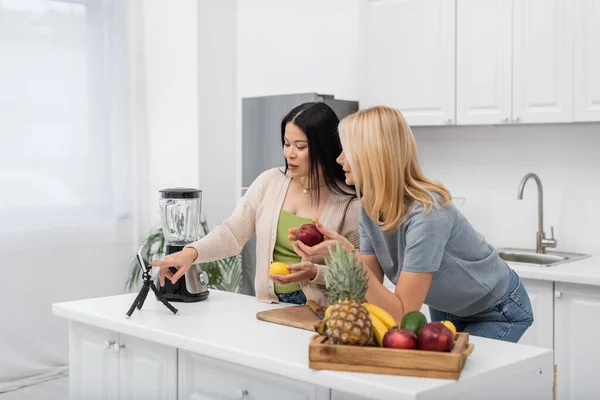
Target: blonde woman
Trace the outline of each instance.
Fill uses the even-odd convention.
[[[360,244],[360,258],[370,278],[367,300],[387,310],[399,321],[408,311],[419,310],[425,304],[429,305],[431,320],[451,320],[458,330],[474,335],[513,342],[517,342],[534,320],[529,297],[518,276],[498,255],[496,250],[471,225],[451,201],[451,194],[442,184],[431,181],[423,173],[419,165],[416,143],[410,128],[399,111],[381,106],[362,110],[343,119],[339,128],[343,151],[337,161],[344,166],[346,184],[356,185],[362,205],[359,220]],[[344,237],[321,226],[321,231],[331,240],[340,240],[349,251],[353,246]],[[382,284],[384,275],[397,286],[393,293]],[[321,247],[306,250],[307,255],[326,251]]]

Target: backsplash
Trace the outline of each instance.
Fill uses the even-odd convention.
[[[515,126],[413,127],[419,149],[421,164],[427,176],[446,185],[454,196],[466,198],[460,208],[477,230],[484,234],[487,240],[497,247],[509,247],[534,248],[537,228],[537,188],[534,180],[527,181],[522,201],[517,199],[517,192],[521,179],[529,172],[537,173],[542,182],[544,193],[544,231],[550,236],[550,225],[554,226],[558,250],[600,254],[600,243],[598,234],[600,219],[600,123],[584,124],[530,125]]]

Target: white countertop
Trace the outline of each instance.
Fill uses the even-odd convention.
[[[570,262],[549,267],[540,267],[514,262],[506,262],[510,267],[514,269],[521,278],[570,283],[600,286],[600,257],[591,256],[587,258],[576,261]],[[384,284],[388,289],[394,290],[394,284],[385,277]]]
[[[451,398],[477,387],[485,387],[517,374],[553,365],[552,350],[474,337],[470,341],[475,344],[475,351],[469,356],[459,381],[330,371],[316,371],[308,368],[308,343],[315,333],[256,320],[256,312],[282,306],[257,302],[253,297],[212,290],[208,300],[197,303],[173,303],[179,310],[179,314],[173,315],[150,293],[142,310],[136,310],[129,320],[125,315],[137,294],[131,294],[54,304],[53,313],[58,316],[238,364],[248,367],[279,374],[298,380],[359,395],[383,399],[420,399]]]
[[[580,284],[595,285],[600,286],[600,257],[591,256],[587,258],[550,267],[538,267],[512,262],[508,262],[509,266],[515,270],[519,276],[523,278]]]

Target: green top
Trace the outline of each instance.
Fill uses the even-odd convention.
[[[288,265],[297,264],[301,262],[301,257],[297,255],[292,245],[292,242],[288,240],[288,236],[289,228],[294,227],[298,227],[303,224],[308,223],[312,223],[312,219],[299,217],[282,209],[279,216],[277,228],[277,233],[275,245],[273,253],[273,262],[282,262]],[[295,283],[283,284],[275,283],[274,288],[276,294],[285,293],[290,293],[301,290],[300,284],[296,281]]]

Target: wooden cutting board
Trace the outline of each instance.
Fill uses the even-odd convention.
[[[260,312],[256,315],[259,320],[306,330],[315,332],[314,326],[320,322],[320,318],[316,315],[308,305],[302,305],[300,306],[293,306],[269,310]]]

